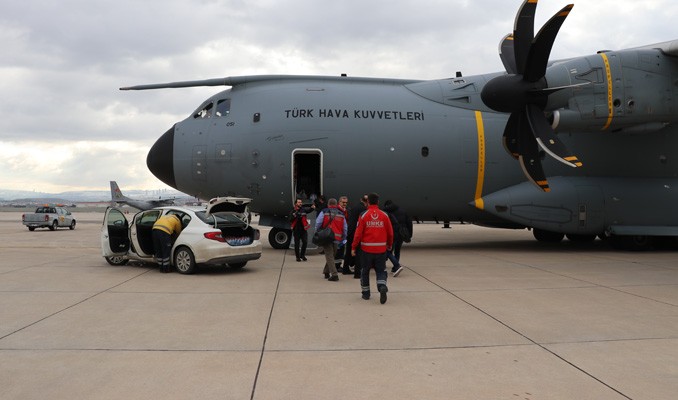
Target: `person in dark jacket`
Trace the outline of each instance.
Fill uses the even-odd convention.
[[[301,198],[296,198],[295,206],[290,215],[290,220],[294,241],[294,247],[296,259],[297,262],[308,260],[305,256],[308,240],[308,236],[307,231],[310,227],[310,223],[307,218],[307,214],[310,214],[313,210],[313,206],[304,206]]]
[[[410,241],[413,233],[413,227],[412,220],[404,209],[401,208],[391,200],[387,200],[384,204],[384,211],[388,213],[391,216],[395,223],[393,227],[394,233],[394,242],[392,252],[392,257],[389,258],[393,264],[391,271],[396,278],[404,269],[404,267],[400,262],[400,254],[402,245],[404,241]]]

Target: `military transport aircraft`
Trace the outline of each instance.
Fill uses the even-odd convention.
[[[525,0],[516,17],[513,31],[500,42],[500,56],[506,72],[426,81],[419,80],[318,76],[243,76],[127,87],[121,90],[134,90],[223,85],[232,87],[210,97],[189,116],[169,129],[152,147],[146,160],[149,168],[163,183],[196,197],[238,196],[253,197],[252,210],[260,213],[260,224],[273,227],[269,239],[274,247],[283,248],[289,244],[289,223],[285,217],[296,197],[322,193],[328,196],[348,195],[354,199],[366,192],[377,191],[383,200],[392,199],[419,220],[464,221],[492,227],[530,228],[539,241],[560,241],[566,235],[572,241],[588,241],[604,235],[623,248],[644,248],[660,237],[674,240],[678,233],[678,97],[678,40],[628,50],[608,51],[568,60],[548,61],[557,32],[573,7],[569,4],[553,16],[535,36],[534,23],[537,0]]]
[[[173,198],[153,200],[155,199],[148,200],[144,200],[132,199],[123,195],[116,181],[110,181],[111,197],[111,201],[123,204],[127,204],[142,211],[148,210],[157,207],[171,205],[175,204]]]

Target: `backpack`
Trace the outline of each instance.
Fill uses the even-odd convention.
[[[394,214],[390,213],[387,213],[391,222],[395,235],[396,231],[404,243],[411,243],[411,235],[408,229],[403,225],[398,222]]]
[[[400,236],[405,243],[410,243],[411,241],[411,236],[409,231],[405,226],[401,225],[399,227],[399,232]]]
[[[330,226],[334,218],[338,214],[332,213],[330,210],[328,213],[329,217],[327,226],[321,226],[321,229],[315,232],[312,238],[312,243],[313,243],[319,246],[323,246],[331,243],[335,240],[334,233]]]

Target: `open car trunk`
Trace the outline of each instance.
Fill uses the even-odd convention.
[[[214,227],[220,229],[223,237],[230,246],[242,246],[252,244],[254,240],[258,239],[258,230],[250,226],[251,215],[250,217],[248,206],[251,201],[249,198],[227,197],[219,197],[209,201],[206,211],[206,215],[214,217]]]

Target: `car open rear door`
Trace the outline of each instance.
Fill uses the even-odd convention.
[[[105,257],[122,256],[126,255],[130,248],[129,229],[129,223],[123,212],[119,208],[109,207],[106,210],[101,231],[101,243],[102,255]]]

